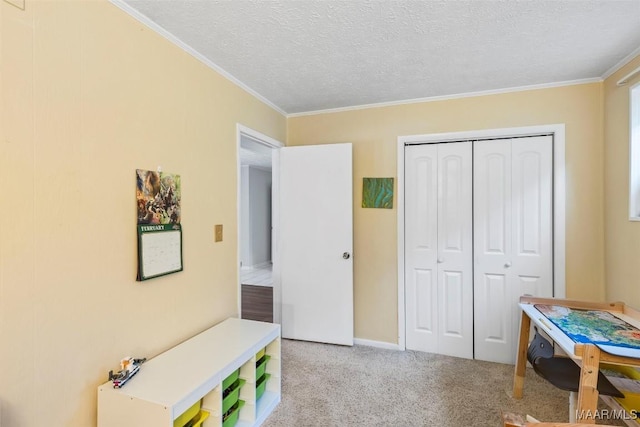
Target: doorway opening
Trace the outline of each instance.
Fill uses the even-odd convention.
[[[277,281],[277,275],[273,273],[277,269],[276,244],[276,225],[278,203],[272,202],[277,200],[277,175],[275,174],[274,159],[277,163],[277,149],[284,145],[280,142],[239,124],[237,130],[238,173],[238,258],[239,262],[238,309],[241,318],[269,322],[279,322],[279,299],[274,291],[274,285]]]

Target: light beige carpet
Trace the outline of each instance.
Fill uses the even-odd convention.
[[[503,411],[531,415],[542,421],[568,421],[568,392],[560,391],[537,376],[531,369],[527,369],[523,399],[517,400],[511,397],[514,366],[487,362],[476,361],[420,352],[384,350],[365,346],[346,347],[297,341],[282,340],[282,401],[263,425],[267,427],[306,426],[431,426],[445,427],[472,426],[502,426],[501,415]]]

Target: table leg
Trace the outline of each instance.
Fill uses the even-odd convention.
[[[579,385],[576,420],[579,423],[595,423],[595,419],[599,394],[597,387],[599,368],[600,350],[597,346],[589,344],[585,344],[582,359],[582,364],[580,381]]]
[[[513,397],[517,399],[521,399],[523,394],[523,390],[526,368],[528,343],[529,341],[530,326],[531,320],[527,314],[523,310],[521,316],[519,339],[518,347],[516,357],[513,388]]]

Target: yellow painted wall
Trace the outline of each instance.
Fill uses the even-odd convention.
[[[287,119],[106,1],[27,1],[24,11],[0,0],[0,264],[0,398],[2,426],[95,426],[97,386],[106,381],[108,370],[117,368],[122,356],[151,357],[237,312],[236,122],[241,123],[284,142]],[[167,172],[181,174],[184,272],[140,283],[135,281],[137,256],[136,235],[135,168],[154,169],[159,165]],[[213,224],[225,225],[225,241],[213,243]]]
[[[640,80],[638,75],[625,86],[617,87],[616,82],[640,65],[640,55],[604,81],[604,116],[605,120],[604,131],[605,163],[605,193],[606,269],[607,299],[623,301],[640,309],[640,222],[629,222],[629,87]]]
[[[397,312],[397,231],[396,210],[361,209],[362,177],[396,177],[397,136],[407,135],[566,123],[566,213],[566,285],[568,297],[595,300],[604,299],[603,164],[602,83],[594,83],[554,88],[469,98],[293,117],[288,120],[287,145],[325,144],[352,141],[354,148],[354,256],[355,336],[359,338],[395,343],[398,337]]]

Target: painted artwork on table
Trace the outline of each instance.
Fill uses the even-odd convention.
[[[137,224],[180,224],[181,214],[180,200],[181,198],[181,188],[180,175],[137,169],[136,174]]]
[[[538,304],[534,307],[570,338],[575,342],[583,344],[589,343],[597,345],[600,349],[612,354],[631,357],[640,357],[640,330],[634,326],[606,311],[598,310],[585,310],[553,305]]]
[[[378,208],[393,209],[393,200],[394,178],[363,178],[363,184],[362,207],[365,208]]]

